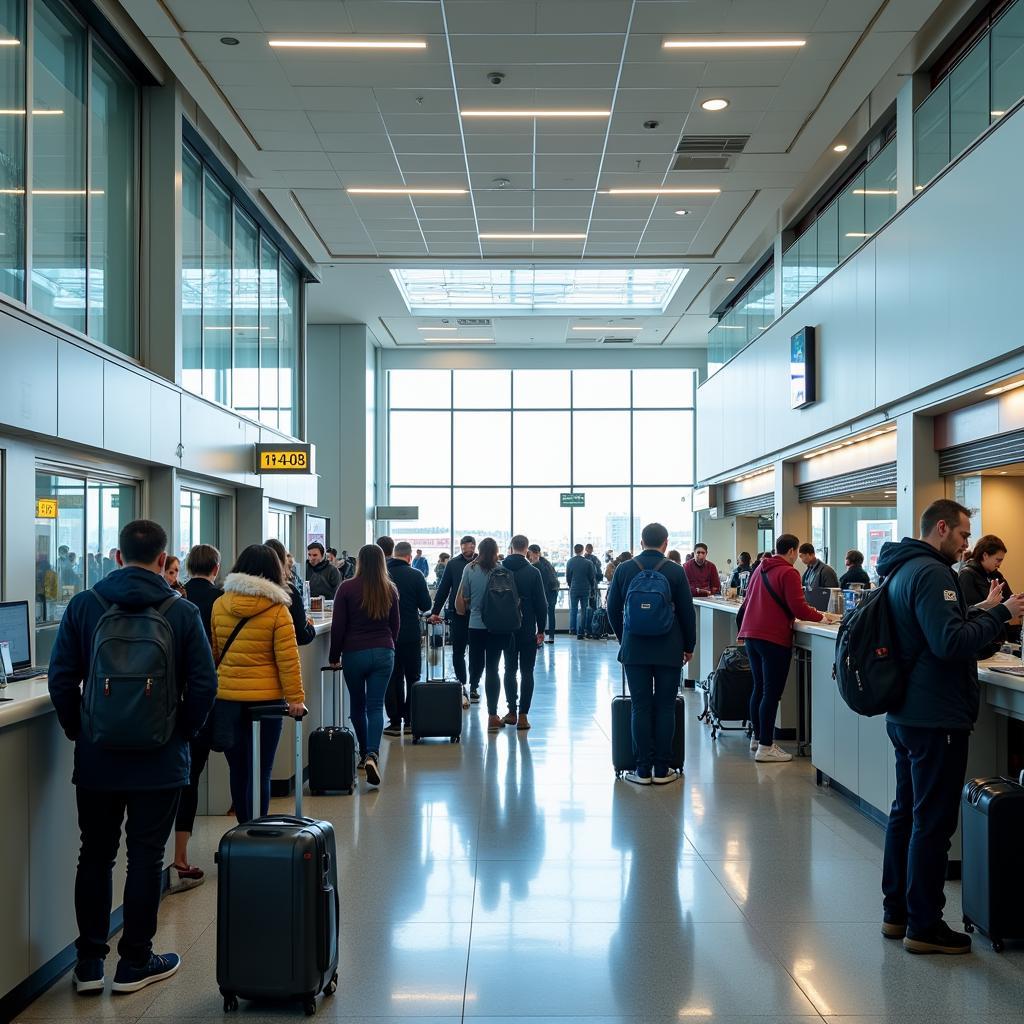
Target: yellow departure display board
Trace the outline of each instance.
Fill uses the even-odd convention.
[[[58,502],[56,498],[39,498],[36,502],[36,518],[45,519],[56,519],[58,516]]]
[[[291,444],[256,444],[256,472],[270,474],[308,474],[313,472],[313,446],[309,444],[295,443]]]

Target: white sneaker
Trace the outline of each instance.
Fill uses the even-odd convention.
[[[750,750],[756,753],[758,749],[759,745],[759,740],[755,737],[750,738]]]
[[[769,746],[760,743],[755,757],[755,761],[761,763],[779,763],[788,762],[793,759],[792,755],[780,748],[776,743]]]

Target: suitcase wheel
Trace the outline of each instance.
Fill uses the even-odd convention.
[[[998,953],[1002,953],[1004,950],[1004,944],[1002,940],[995,939],[991,943],[991,947],[994,952]]]
[[[317,1011],[316,997],[305,1000],[304,1005],[304,1012],[306,1016],[314,1016]]]
[[[326,996],[332,995],[337,991],[338,985],[338,975],[336,972],[322,992]]]
[[[225,1013],[238,1011],[239,1005],[238,997],[233,994],[225,994],[223,1008]]]

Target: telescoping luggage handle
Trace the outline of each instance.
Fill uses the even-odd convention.
[[[260,754],[260,724],[262,720],[279,717],[289,717],[287,704],[283,702],[248,705],[253,728],[252,743],[252,819],[259,818],[261,789]],[[303,716],[295,718],[295,789],[296,793],[295,808],[296,817],[303,818],[303,784],[302,718]]]
[[[338,666],[328,664],[321,667],[320,718],[320,726],[325,728],[324,707],[324,695],[323,678],[325,673],[332,672],[332,724],[339,727],[344,727],[344,696],[345,688],[343,684],[338,685],[340,676],[343,670]]]

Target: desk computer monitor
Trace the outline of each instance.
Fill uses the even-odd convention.
[[[15,672],[31,667],[31,652],[29,628],[29,609],[27,601],[11,601],[9,602],[0,602],[0,640],[8,641],[13,667]]]
[[[831,595],[831,590],[827,588],[814,587],[805,589],[805,599],[809,605],[819,611],[823,612],[827,611]]]

